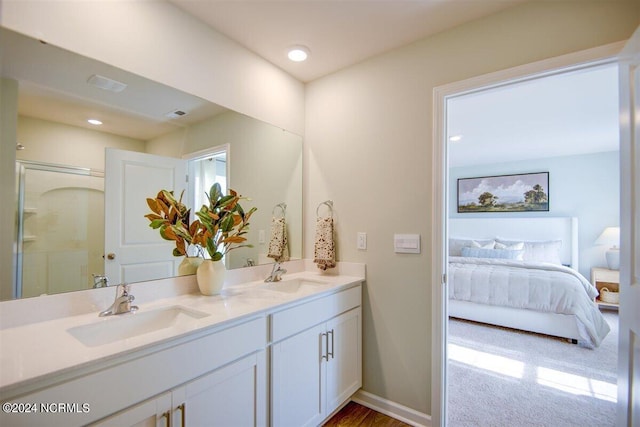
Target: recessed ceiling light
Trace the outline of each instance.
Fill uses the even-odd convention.
[[[296,62],[300,62],[304,61],[308,58],[309,54],[309,49],[303,46],[295,46],[291,48],[290,48],[287,55],[290,60]]]
[[[458,142],[462,139],[463,135],[454,135],[450,137],[449,136],[449,141],[452,142]]]
[[[87,122],[93,125],[101,125],[103,124],[102,121],[95,119],[88,119]]]

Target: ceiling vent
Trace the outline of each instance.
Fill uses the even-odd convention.
[[[165,114],[166,117],[171,118],[179,118],[188,114],[184,111],[178,109]]]
[[[114,92],[120,92],[126,88],[127,84],[99,75],[91,75],[88,80],[87,83],[102,89]]]

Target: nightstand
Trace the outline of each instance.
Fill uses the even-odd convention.
[[[619,270],[610,270],[605,268],[593,267],[591,270],[591,282],[599,292],[604,286],[610,291],[619,291]],[[596,303],[601,307],[618,309],[620,304],[603,302],[599,298],[596,298]]]

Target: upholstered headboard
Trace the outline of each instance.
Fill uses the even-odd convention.
[[[561,240],[562,244],[560,255],[562,263],[571,266],[574,270],[578,270],[578,218],[572,217],[498,218],[494,217],[488,218],[475,217],[463,218],[448,218],[448,237],[453,238],[492,239],[497,237],[509,240],[517,240],[538,241]]]

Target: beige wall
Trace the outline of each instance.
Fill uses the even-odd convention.
[[[258,209],[251,219],[247,243],[255,246],[231,252],[228,257],[228,267],[235,268],[244,266],[248,257],[258,263],[261,258],[270,261],[267,257],[271,217],[274,205],[283,202],[287,204],[286,214],[291,258],[301,259],[302,255],[302,205],[300,201],[302,168],[302,137],[269,124],[232,111],[228,111],[186,128],[171,133],[152,141],[148,141],[146,146],[149,153],[177,157],[229,143],[229,187],[252,199],[241,203],[244,209],[256,206]],[[260,243],[258,237],[261,230],[265,233],[265,243]]]
[[[20,143],[27,147],[23,150],[18,151],[16,156],[18,160],[26,160],[70,166],[89,168],[104,172],[105,167],[105,148],[110,147],[124,150],[145,152],[145,142],[140,140],[92,130],[50,121],[23,116],[19,116],[17,133]]]
[[[25,208],[35,209],[35,214],[25,215],[24,231],[26,235],[34,235],[36,239],[24,244],[24,264],[31,267],[23,269],[23,297],[81,289],[85,289],[93,283],[91,273],[104,274],[102,255],[104,250],[104,180],[100,177],[91,177],[30,171],[29,175],[32,179],[25,196]],[[145,142],[138,140],[55,122],[18,115],[16,132],[18,141],[25,146],[25,150],[17,151],[13,147],[14,159],[86,168],[102,172],[105,168],[105,148],[110,147],[126,150],[144,152]],[[4,299],[10,299],[7,293],[11,288],[11,283],[3,280],[0,293]],[[75,207],[66,222],[58,214],[71,204]],[[16,198],[12,193],[12,202]]]
[[[640,3],[633,1],[558,1],[554,2],[530,2],[392,51],[308,84],[306,94],[304,197],[305,201],[305,236],[313,236],[315,210],[318,202],[333,199],[336,220],[339,260],[366,262],[367,272],[363,310],[364,390],[427,414],[431,413],[430,397],[431,367],[431,251],[432,129],[433,87],[467,78],[628,38],[640,22]],[[393,233],[419,233],[422,237],[422,254],[393,254]],[[360,231],[368,232],[368,250],[356,250],[356,233]],[[305,257],[313,256],[313,241],[305,239]]]
[[[39,0],[5,0],[0,3],[0,25],[82,55],[99,60],[150,79],[201,97],[231,109],[279,126],[301,135],[304,129],[304,85],[273,65],[212,29],[168,2],[140,0],[115,1]]]
[[[0,235],[4,237],[0,239],[0,301],[12,297],[13,269],[14,260],[13,249],[13,244],[15,240],[15,204],[5,202],[15,199],[15,175],[16,129],[18,85],[16,80],[0,79],[0,169],[1,173],[0,198],[4,202],[0,204]]]

